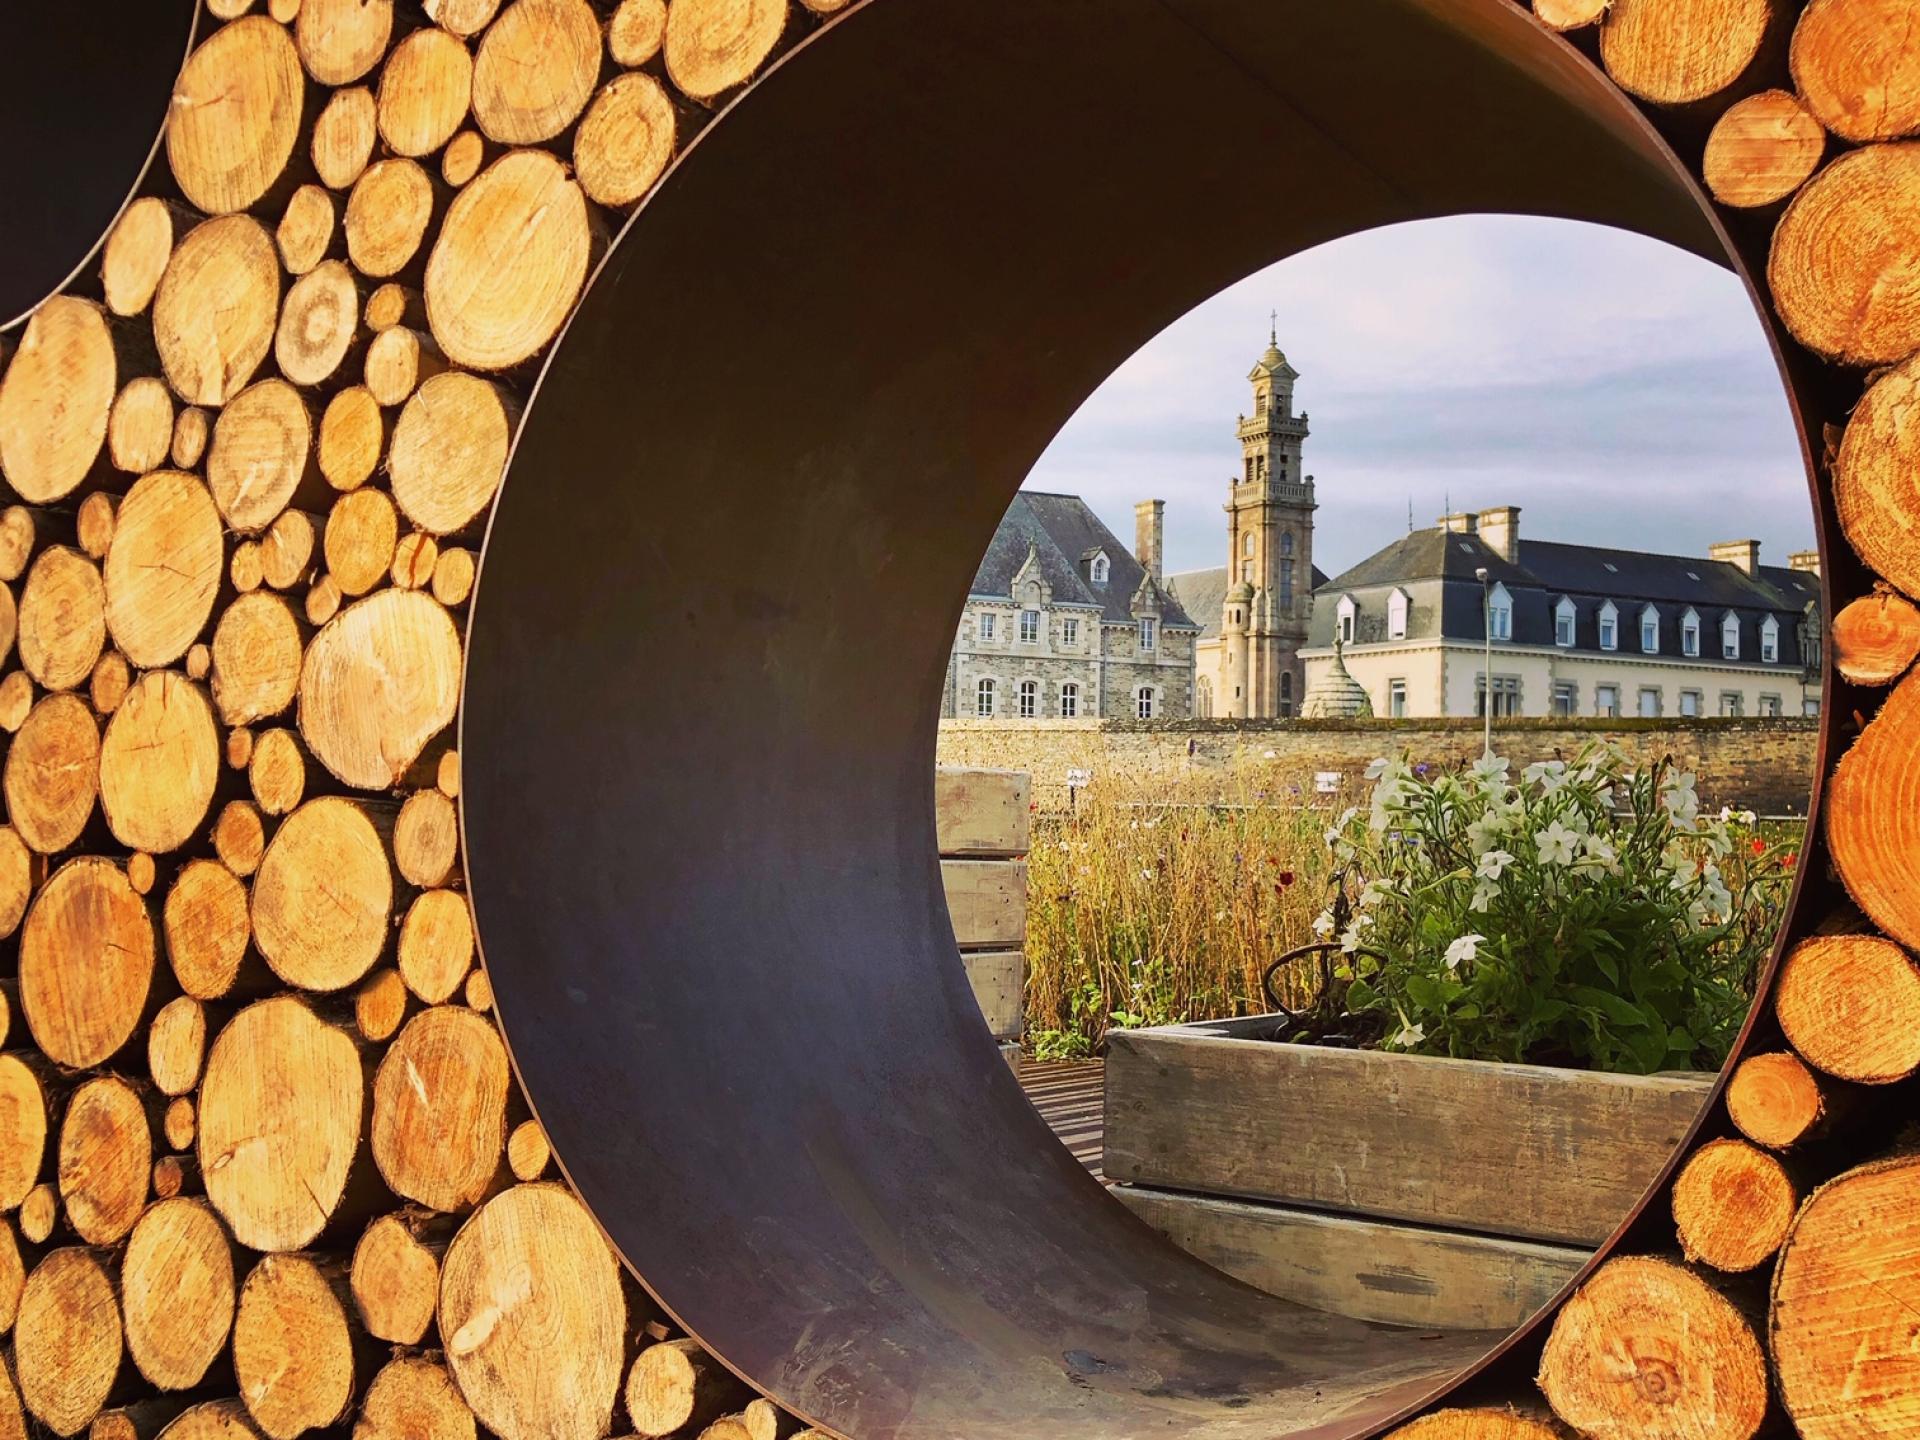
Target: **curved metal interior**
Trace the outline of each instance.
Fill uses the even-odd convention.
[[[931,779],[942,672],[971,572],[1011,494],[1054,432],[1118,362],[1190,306],[1274,259],[1367,227],[1458,212],[1529,212],[1613,223],[1725,260],[1694,189],[1641,118],[1588,64],[1505,0],[902,0],[872,0],[790,57],[694,145],[612,253],[539,385],[491,533],[471,639],[464,727],[466,852],[485,954],[514,1057],[566,1170],[643,1281],[689,1329],[777,1399],[855,1438],[1355,1436],[1432,1396],[1500,1337],[1423,1335],[1325,1316],[1253,1292],[1175,1251],[1106,1196],[1045,1131],[987,1038],[957,962],[935,858]]]
[[[71,0],[13,0],[0,24],[0,257],[0,331],[16,324],[91,262],[119,213],[144,176],[164,132],[172,88],[196,22],[196,0],[107,0],[103,3],[75,3]]]

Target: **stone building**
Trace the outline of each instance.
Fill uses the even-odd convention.
[[[1302,471],[1302,448],[1309,431],[1308,415],[1293,409],[1294,384],[1299,377],[1270,332],[1270,343],[1248,376],[1253,392],[1253,414],[1239,417],[1237,432],[1242,451],[1241,468],[1228,486],[1227,513],[1228,566],[1169,576],[1168,587],[1202,627],[1196,646],[1195,715],[1264,719],[1294,716],[1305,691],[1306,673],[1300,653],[1307,642],[1315,586],[1325,578],[1313,566],[1314,479]]]
[[[971,586],[948,667],[941,714],[945,718],[1038,719],[1186,719],[1192,716],[1194,650],[1199,627],[1161,581],[1163,502],[1149,499],[1136,506],[1136,546],[1130,552],[1079,497],[1022,490],[1004,516]]]
[[[1489,687],[1495,716],[1736,718],[1817,715],[1821,699],[1818,553],[1797,552],[1785,567],[1762,565],[1757,540],[1720,542],[1702,559],[1522,538],[1518,506],[1444,516],[1435,526],[1400,538],[1316,590],[1310,647],[1303,652],[1311,689],[1342,662],[1383,719],[1482,715]],[[1490,618],[1493,664],[1486,662]]]

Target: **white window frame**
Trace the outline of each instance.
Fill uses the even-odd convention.
[[[1356,630],[1357,604],[1351,595],[1343,595],[1336,606],[1337,632],[1342,643],[1346,645],[1353,645]]]
[[[1610,599],[1603,604],[1598,613],[1598,644],[1600,649],[1615,652],[1618,648],[1618,608]]]
[[[1761,625],[1761,647],[1760,658],[1765,663],[1778,663],[1780,651],[1780,627],[1776,618],[1769,614]]]
[[[1704,695],[1700,690],[1688,688],[1679,691],[1679,715],[1683,718],[1701,718],[1704,706]]]
[[[975,714],[976,718],[995,718],[997,710],[997,681],[992,677],[980,677],[976,683],[976,693]]]
[[[1701,626],[1699,613],[1690,606],[1681,616],[1681,629],[1682,655],[1691,658],[1699,658],[1701,649]]]
[[[1642,685],[1637,691],[1636,714],[1639,718],[1661,718],[1664,712],[1664,695],[1662,687]],[[1652,708],[1648,709],[1650,699]]]
[[[1512,597],[1502,583],[1496,582],[1492,589],[1489,606],[1492,639],[1499,641],[1512,641]]]
[[[1110,571],[1110,562],[1103,552],[1094,556],[1090,566],[1090,574],[1092,582],[1097,585],[1104,585],[1108,582]]]
[[[1577,631],[1577,608],[1570,598],[1563,597],[1555,606],[1555,644],[1563,648],[1570,648],[1576,643]]]
[[[1065,682],[1061,685],[1059,701],[1061,719],[1078,719],[1079,703],[1079,685],[1075,682]]]
[[[1784,712],[1781,695],[1763,692],[1758,698],[1759,704],[1759,717],[1764,718],[1781,718]]]
[[[1639,617],[1639,637],[1642,654],[1659,654],[1661,639],[1661,616],[1656,606],[1648,604],[1641,611]]]
[[[1595,700],[1595,715],[1604,718],[1620,718],[1620,686],[1616,683],[1603,683],[1596,685]]]
[[[1134,696],[1136,708],[1136,718],[1140,720],[1152,720],[1157,717],[1159,706],[1159,696],[1155,686],[1141,686],[1136,689]]]
[[[1740,628],[1738,615],[1730,611],[1722,620],[1721,630],[1722,659],[1738,660],[1740,656]]]
[[[1213,712],[1212,703],[1212,688],[1211,681],[1203,676],[1198,678],[1195,689],[1195,709],[1197,718],[1210,718]]]
[[[1157,620],[1150,616],[1142,616],[1138,622],[1138,642],[1141,653],[1151,653],[1155,651],[1157,642]]]
[[[1404,590],[1396,587],[1390,594],[1388,600],[1388,639],[1404,639],[1407,635],[1410,598]]]
[[[983,642],[995,641],[996,637],[996,615],[992,611],[980,614],[978,623],[979,639]]]
[[[1549,698],[1550,714],[1557,718],[1571,718],[1578,716],[1579,690],[1577,682],[1566,680],[1559,680],[1552,683]],[[1559,708],[1563,698],[1566,703],[1565,711]]]
[[[1407,681],[1403,678],[1393,678],[1388,681],[1387,702],[1388,718],[1405,718],[1407,713]]]
[[[1078,645],[1080,641],[1080,617],[1076,615],[1062,615],[1060,619],[1060,644],[1065,645]]]
[[[1019,682],[1017,689],[1017,716],[1022,719],[1038,718],[1040,711],[1040,682],[1030,679]]]
[[[1022,609],[1019,614],[1018,629],[1019,641],[1024,644],[1036,644],[1040,642],[1041,626],[1041,613],[1036,609]]]
[[[1719,698],[1719,715],[1723,718],[1743,718],[1745,713],[1744,704],[1744,693],[1739,691],[1722,691]]]

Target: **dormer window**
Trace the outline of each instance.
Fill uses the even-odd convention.
[[[1779,643],[1780,629],[1777,619],[1770,614],[1763,622],[1761,628],[1761,660],[1766,663],[1777,663],[1779,659]]]
[[[1735,660],[1740,659],[1740,629],[1739,620],[1736,614],[1730,612],[1724,617],[1721,629],[1722,633],[1722,651],[1724,659]]]
[[[1612,601],[1606,601],[1598,613],[1598,633],[1599,645],[1602,650],[1612,651],[1618,649],[1618,609]]]
[[[1108,583],[1110,568],[1108,557],[1102,552],[1094,556],[1091,562],[1090,573],[1092,583],[1103,586]]]
[[[1407,636],[1409,601],[1409,597],[1403,590],[1396,588],[1390,595],[1388,601],[1388,639],[1403,639]]]
[[[1343,644],[1353,644],[1355,636],[1357,605],[1351,596],[1342,596],[1337,607],[1337,624],[1339,638]]]
[[[1555,641],[1558,646],[1570,648],[1575,644],[1577,614],[1574,602],[1569,598],[1564,597],[1557,603],[1555,615]]]
[[[1496,583],[1492,590],[1489,601],[1489,620],[1491,637],[1496,640],[1512,640],[1512,602],[1510,594],[1502,584]]]
[[[1696,610],[1689,608],[1683,615],[1681,622],[1682,652],[1686,657],[1698,657],[1700,653],[1700,618]]]
[[[1655,606],[1647,605],[1640,614],[1640,640],[1643,653],[1658,654],[1660,647],[1660,616]]]

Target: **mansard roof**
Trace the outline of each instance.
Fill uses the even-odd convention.
[[[1078,496],[1021,490],[1000,522],[970,588],[971,595],[1012,598],[1012,582],[1032,551],[1052,592],[1053,604],[1098,609],[1106,622],[1132,624],[1132,600],[1145,576],[1144,567]],[[1162,627],[1199,629],[1167,586],[1162,585]],[[1087,564],[1095,553],[1105,553],[1111,566],[1105,587],[1092,585]]]

